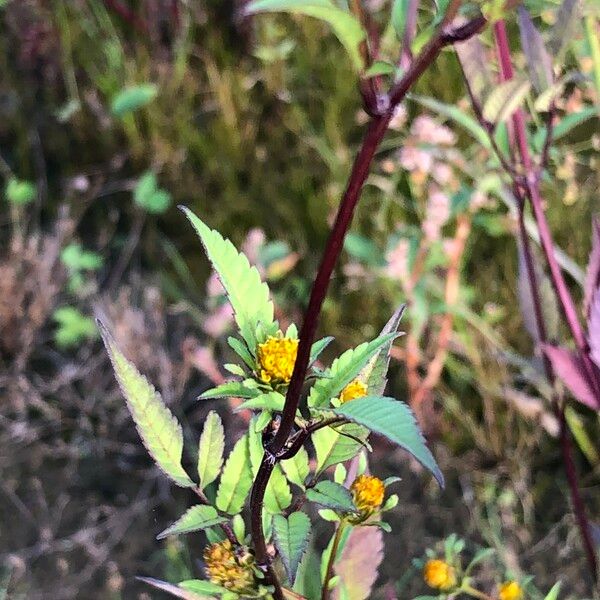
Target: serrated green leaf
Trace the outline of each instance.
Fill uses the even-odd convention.
[[[313,547],[309,545],[302,558],[297,572],[295,582],[293,586],[293,591],[310,600],[318,600],[321,596],[321,584],[320,577],[314,575],[319,573],[319,556]]]
[[[253,398],[262,394],[257,388],[250,388],[238,381],[230,381],[219,385],[204,392],[199,396],[198,400],[224,398],[226,397]]]
[[[531,87],[531,82],[527,79],[512,79],[497,85],[491,92],[485,102],[483,108],[483,116],[486,121],[494,124],[508,120],[524,100]]]
[[[231,242],[225,239],[216,231],[211,229],[187,208],[182,209],[198,234],[205,249],[206,253],[226,292],[229,301],[234,311],[234,316],[242,337],[252,353],[256,351],[258,343],[264,341],[256,336],[259,327],[265,332],[265,336],[276,334],[277,326],[274,322],[274,311],[273,304],[269,297],[269,290],[267,284],[262,282],[257,269],[250,264],[246,256],[238,252]]]
[[[300,14],[313,17],[326,22],[330,25],[335,34],[346,49],[357,71],[362,70],[362,61],[359,50],[359,45],[365,37],[365,33],[360,22],[350,13],[338,7],[330,0],[255,0],[247,5],[246,14],[253,14],[263,12],[285,12],[293,14]]]
[[[292,501],[292,496],[289,486],[279,464],[273,470],[266,489],[264,499],[264,509],[272,514],[277,514],[289,507]],[[264,451],[262,440],[262,432],[257,432],[254,426],[256,417],[253,417],[249,426],[248,439],[251,467],[255,478],[263,458]]]
[[[330,466],[348,460],[356,455],[363,446],[353,438],[357,438],[363,441],[368,437],[369,431],[365,428],[355,424],[348,424],[334,428],[329,427],[323,428],[314,432],[311,438],[316,453],[317,463],[316,474],[321,473]],[[351,435],[351,438],[342,434],[347,433]]]
[[[228,514],[237,514],[242,510],[247,496],[252,485],[252,473],[248,445],[248,435],[246,434],[237,441],[225,464],[218,488],[216,500],[216,505],[219,510]]]
[[[206,486],[215,481],[219,474],[223,463],[224,441],[224,429],[219,415],[214,411],[210,411],[207,415],[202,433],[199,441],[198,460],[198,472],[200,480],[200,489],[204,489]]]
[[[121,117],[146,105],[152,101],[156,96],[158,92],[157,86],[153,84],[139,84],[141,85],[132,86],[122,89],[113,99],[111,105],[111,111],[114,116]]]
[[[409,407],[404,403],[389,397],[376,397],[368,396],[349,401],[331,411],[342,416],[386,437],[409,452],[424,466],[429,469],[443,488],[444,478],[433,456],[427,446],[413,414]]]
[[[307,500],[314,502],[322,506],[347,513],[355,513],[357,510],[352,499],[350,492],[343,486],[332,481],[321,481],[314,487],[307,490],[306,495]]]
[[[309,517],[305,514],[301,512],[293,512],[286,518],[282,515],[275,515],[273,518],[273,531],[274,541],[281,557],[290,582],[294,583],[299,564],[309,541],[311,525]]]
[[[381,336],[370,342],[366,342],[354,348],[346,351],[333,362],[328,377],[318,380],[311,389],[308,399],[308,406],[313,407],[320,407],[326,405],[341,392],[343,388],[355,378],[382,346],[397,337],[397,333],[392,333]]]
[[[282,412],[286,398],[280,393],[272,391],[258,395],[240,404],[235,410],[236,413],[243,409],[256,410],[266,410],[274,412]]]
[[[153,587],[183,600],[212,600],[214,596],[208,596],[204,594],[199,594],[192,592],[194,591],[184,589],[176,585],[156,579],[147,577],[136,577],[136,579]]]
[[[236,338],[232,337],[228,337],[228,343],[230,347],[234,350],[247,366],[252,370],[254,370],[256,366],[256,362],[252,356],[244,342]]]
[[[191,480],[181,465],[181,461],[183,449],[183,436],[181,427],[177,420],[164,403],[161,396],[149,382],[136,369],[124,356],[118,349],[114,341],[106,329],[101,324],[102,336],[120,387],[126,399],[128,407],[144,444],[151,456],[164,473],[170,477],[177,485],[184,487],[194,487],[195,483]]]
[[[384,393],[387,383],[387,375],[390,359],[390,351],[394,340],[391,339],[377,351],[377,353],[371,358],[366,366],[360,373],[361,379],[367,383],[368,394],[378,396]],[[398,333],[398,328],[406,305],[402,305],[395,311],[382,330],[379,336],[392,333]]]
[[[157,536],[159,540],[171,535],[183,534],[206,529],[213,526],[218,525],[227,521],[227,519],[219,515],[214,507],[206,505],[197,505],[188,509],[183,516]]]
[[[304,483],[310,471],[308,454],[305,448],[300,448],[300,449],[293,458],[281,461],[281,466],[289,481],[303,489],[304,489]]]

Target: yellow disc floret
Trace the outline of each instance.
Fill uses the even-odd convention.
[[[237,557],[229,540],[226,540],[221,542],[215,543],[207,547],[204,552],[204,559],[206,566],[206,572],[211,582],[234,592],[238,593],[251,591],[255,586],[254,574],[251,566],[242,563]]]
[[[353,495],[354,505],[365,515],[370,514],[381,507],[384,498],[385,488],[384,483],[377,477],[363,474],[358,476],[352,484],[350,489]]]
[[[423,573],[423,577],[427,585],[435,589],[444,590],[448,590],[452,588],[456,585],[456,577],[454,568],[445,561],[437,559],[429,559],[425,565]]]
[[[339,396],[340,402],[344,403],[367,395],[367,386],[362,381],[358,379],[354,379],[343,389]]]
[[[258,349],[258,355],[259,369],[258,374],[261,380],[266,383],[289,383],[293,370],[296,359],[298,346],[298,339],[286,338],[269,337],[264,343],[259,344]]]
[[[500,586],[499,591],[499,600],[521,600],[523,597],[523,591],[521,587],[518,582],[514,581],[507,581]]]

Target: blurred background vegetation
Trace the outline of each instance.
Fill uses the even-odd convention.
[[[231,321],[196,238],[175,205],[184,204],[247,251],[274,289],[281,321],[299,320],[366,119],[350,64],[330,31],[313,20],[284,17],[240,19],[241,4],[224,0],[0,0],[0,401],[0,586],[12,598],[154,598],[134,578],[135,574],[180,580],[197,569],[200,544],[192,537],[159,543],[153,538],[189,504],[186,490],[172,490],[151,465],[138,439],[100,345],[93,316],[106,318],[124,352],[156,383],[194,440],[212,403],[196,403],[198,393],[223,376],[217,365],[227,355],[226,336]],[[321,331],[337,336],[329,356],[376,334],[397,305],[408,302],[404,328],[410,333],[396,345],[390,387],[394,396],[412,401],[430,362],[440,362],[440,377],[413,404],[449,482],[446,491],[437,490],[402,453],[376,446],[373,462],[379,472],[402,470],[403,482],[376,597],[406,598],[423,591],[423,583],[411,575],[411,560],[452,532],[497,550],[498,571],[532,575],[542,590],[563,579],[565,597],[582,598],[586,593],[585,564],[569,503],[556,437],[557,429],[527,327],[527,300],[519,290],[519,262],[511,198],[492,156],[447,111],[453,104],[466,119],[469,113],[457,58],[445,51],[397,114],[365,190],[321,319]],[[560,92],[559,119],[576,115],[554,147],[544,191],[550,223],[577,298],[590,246],[591,217],[598,209],[600,129],[597,115],[599,59],[593,52],[599,29],[589,1],[587,20],[573,22],[560,70],[583,73]],[[583,492],[592,521],[600,524],[600,426],[596,415],[574,404],[569,412]],[[530,7],[543,32],[555,24],[557,3],[540,1]],[[381,23],[389,12],[389,2],[372,0],[365,3]],[[459,275],[460,286],[449,302],[446,290],[453,273]],[[432,8],[426,2],[420,17],[428,21]],[[450,334],[439,343],[449,322]]]

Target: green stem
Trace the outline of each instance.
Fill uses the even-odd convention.
[[[324,579],[322,589],[321,600],[328,600],[329,596],[329,583],[333,573],[333,569],[337,555],[343,531],[346,525],[346,521],[342,519],[335,533]]]

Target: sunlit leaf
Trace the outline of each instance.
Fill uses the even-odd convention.
[[[141,85],[132,86],[122,89],[113,99],[111,105],[111,111],[114,116],[121,117],[146,105],[152,101],[156,96],[158,92],[157,86],[153,84],[139,84]]]
[[[273,391],[274,392],[269,392],[258,395],[244,402],[236,408],[236,413],[243,409],[258,410],[268,410],[274,412],[282,412],[285,401],[285,397],[281,394]]]
[[[216,503],[217,508],[223,512],[230,514],[237,514],[242,510],[247,496],[252,485],[252,473],[249,454],[248,443],[248,438],[247,434],[237,441],[225,464],[217,492]]]
[[[309,488],[306,492],[306,496],[307,500],[314,502],[322,506],[336,510],[353,513],[357,511],[349,491],[343,486],[332,481],[325,480],[318,483],[313,488]]]
[[[198,472],[200,480],[200,488],[203,489],[217,478],[220,472],[223,461],[224,443],[224,429],[219,415],[214,411],[210,411],[207,415],[199,442],[198,459]]]
[[[310,471],[308,454],[305,448],[301,448],[292,458],[281,461],[280,464],[288,480],[303,489],[304,489],[304,483]]]
[[[531,82],[527,79],[512,79],[496,86],[489,95],[484,104],[483,109],[483,117],[489,122],[495,124],[507,120],[523,102],[531,87]]]
[[[211,229],[187,208],[182,208],[201,239],[207,255],[219,278],[226,292],[229,301],[234,311],[235,319],[241,334],[251,352],[256,352],[257,344],[265,340],[257,338],[257,331],[260,327],[265,336],[275,334],[277,327],[273,320],[274,314],[273,304],[269,297],[269,290],[266,284],[262,282],[259,274],[256,268],[250,265],[246,256],[238,252],[230,241],[223,238],[218,232]]]
[[[181,426],[171,412],[164,403],[161,396],[149,382],[135,368],[123,355],[118,349],[114,341],[105,328],[101,326],[103,339],[111,360],[119,385],[126,399],[127,404],[141,438],[148,451],[156,463],[174,482],[183,487],[191,487],[195,485],[184,470],[181,464],[183,448],[183,436]]]
[[[204,392],[199,397],[199,399],[211,399],[231,397],[246,398],[253,398],[261,395],[261,391],[256,388],[251,388],[238,381],[230,381],[219,385]]]
[[[199,594],[187,589],[184,589],[176,585],[156,579],[147,577],[137,577],[136,579],[155,588],[170,594],[175,597],[185,600],[211,600],[214,596],[208,596],[205,594]]]
[[[333,465],[348,460],[356,455],[363,446],[361,443],[367,439],[369,432],[366,428],[360,426],[353,423],[334,428],[326,427],[318,430],[313,433],[311,440],[315,449],[317,460],[317,473],[321,472]],[[345,433],[350,435],[342,435]]]

